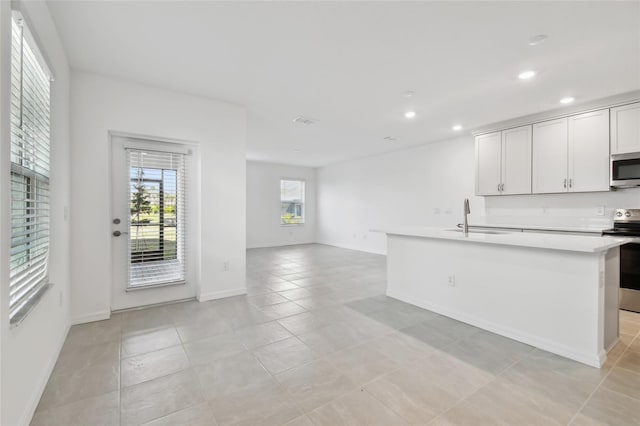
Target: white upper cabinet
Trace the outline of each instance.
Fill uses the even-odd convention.
[[[501,132],[493,133],[482,135],[476,137],[476,195],[500,195],[501,173],[501,157],[502,159],[501,146],[502,142],[501,137]]]
[[[609,109],[572,116],[568,118],[568,192],[609,191]]]
[[[609,191],[609,117],[608,110],[601,110],[540,123],[533,124],[533,193],[587,192],[592,191]]]
[[[530,194],[532,190],[531,164],[532,146],[532,126],[529,125],[506,130],[502,132],[502,180],[501,193],[504,195],[521,194]]]
[[[640,103],[635,103],[610,109],[611,128],[610,126],[611,146],[611,154],[622,154],[627,153],[640,152]]]
[[[503,131],[476,136],[476,195],[496,195],[531,194],[531,126],[529,125]]]
[[[568,156],[568,118],[563,118],[534,124],[533,129],[532,145],[533,157],[532,184],[534,193],[550,193],[567,192],[568,188],[568,178],[567,174]]]
[[[610,191],[610,154],[640,152],[640,102],[632,104],[588,112],[482,135],[476,137],[476,195],[502,195]]]

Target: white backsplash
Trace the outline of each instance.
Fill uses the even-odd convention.
[[[514,225],[519,226],[540,226],[578,228],[583,228],[588,230],[605,229],[612,227],[614,211],[619,208],[640,208],[640,187],[622,190],[606,192],[559,194],[489,197],[485,197],[485,214],[474,218],[477,223]]]

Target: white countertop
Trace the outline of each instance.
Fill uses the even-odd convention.
[[[604,229],[609,229],[599,226],[580,226],[558,225],[525,225],[503,224],[498,223],[492,224],[474,224],[470,227],[473,227],[507,229],[535,231],[569,232],[600,235]]]
[[[391,228],[371,231],[385,233],[389,235],[394,235],[424,238],[452,240],[461,242],[494,244],[567,251],[590,253],[599,253],[620,245],[637,240],[638,239],[619,237],[539,233],[533,232],[517,232],[501,231],[497,234],[477,232],[471,232],[466,236],[460,231],[453,230],[454,227],[448,229],[424,227],[417,228]]]
[[[608,216],[596,217],[566,216],[500,216],[496,215],[492,216],[485,216],[469,215],[469,224],[474,226],[524,229],[531,230],[568,232],[601,233],[604,229],[609,229],[613,227],[613,218]]]

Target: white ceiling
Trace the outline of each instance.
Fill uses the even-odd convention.
[[[558,107],[558,99],[569,94],[579,102],[640,89],[640,2],[395,2],[284,2],[50,1],[49,5],[73,67],[246,105],[249,113],[248,159],[312,166],[318,166],[457,136],[450,128],[456,122],[469,128]],[[312,126],[295,125],[291,120],[299,114],[319,120]],[[530,81],[519,81],[516,74],[525,69],[535,69],[539,74]],[[539,46],[528,46],[527,39],[542,32],[550,38]],[[402,116],[407,109],[415,109],[418,117],[409,121]],[[406,90],[416,91],[413,98],[402,97]],[[385,135],[399,138],[396,142],[384,142]]]

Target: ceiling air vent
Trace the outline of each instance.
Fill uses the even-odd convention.
[[[294,124],[295,123],[305,125],[310,125],[318,123],[316,122],[318,121],[307,117],[299,116],[293,119]]]

